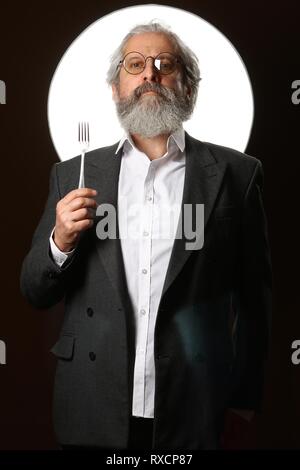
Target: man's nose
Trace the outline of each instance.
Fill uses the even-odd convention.
[[[159,71],[155,66],[154,64],[154,60],[152,57],[148,57],[146,61],[146,65],[144,70],[143,73],[143,80],[146,81],[153,81],[157,82],[158,81],[160,76]]]

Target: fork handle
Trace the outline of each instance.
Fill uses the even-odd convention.
[[[82,152],[81,155],[81,161],[80,172],[79,183],[78,188],[83,188],[85,187],[84,174],[84,166],[85,152]]]

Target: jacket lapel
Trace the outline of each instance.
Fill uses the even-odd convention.
[[[116,297],[124,308],[128,308],[128,304],[129,298],[127,288],[124,265],[119,236],[117,208],[118,208],[118,186],[120,167],[121,163],[122,149],[115,155],[117,144],[108,148],[105,152],[97,150],[86,156],[85,171],[85,176],[86,186],[97,189],[98,193],[96,200],[99,205],[104,203],[112,205],[115,210],[116,218],[116,228],[117,238],[108,238],[104,240],[100,240],[96,234],[96,229],[94,232],[96,246],[98,254],[109,279],[115,291]],[[95,222],[95,228],[101,217],[97,216]]]
[[[183,208],[185,204],[204,204],[204,230],[209,219],[218,193],[222,182],[226,166],[224,162],[218,162],[205,144],[193,138],[186,133],[186,167],[181,214],[182,221],[183,219]],[[186,249],[186,244],[190,241],[185,236],[184,230],[182,230],[182,237],[175,239],[168,268],[162,293],[163,296],[183,267],[190,255],[194,251]]]

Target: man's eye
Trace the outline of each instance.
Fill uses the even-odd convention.
[[[167,70],[171,70],[173,68],[173,64],[169,62],[161,62],[161,66],[160,64],[161,69]]]
[[[129,66],[132,69],[138,69],[143,67],[143,66],[142,62],[131,62]]]

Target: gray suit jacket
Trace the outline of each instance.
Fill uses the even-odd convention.
[[[161,298],[155,329],[155,365],[156,369],[155,410],[153,448],[164,449],[208,449],[217,447],[224,411],[227,407],[260,409],[263,387],[263,374],[268,344],[272,276],[265,217],[262,199],[262,167],[259,160],[228,148],[198,141],[186,134],[186,172],[182,204],[205,204],[205,237],[203,249],[193,251],[185,250],[186,237],[175,240]],[[128,294],[119,238],[99,240],[93,226],[81,238],[75,256],[60,269],[49,255],[49,235],[55,223],[56,202],[78,185],[80,157],[68,161],[55,164],[51,172],[49,197],[42,217],[33,237],[32,246],[24,261],[21,276],[21,291],[36,308],[47,308],[64,299],[65,314],[60,336],[52,351],[57,357],[54,397],[54,425],[58,439],[62,444],[99,446],[109,448],[125,448],[127,444],[129,419],[131,411],[135,340],[134,316]],[[116,145],[89,152],[86,156],[85,178],[87,186],[98,190],[97,202],[117,205],[117,192],[121,158],[115,157]]]

